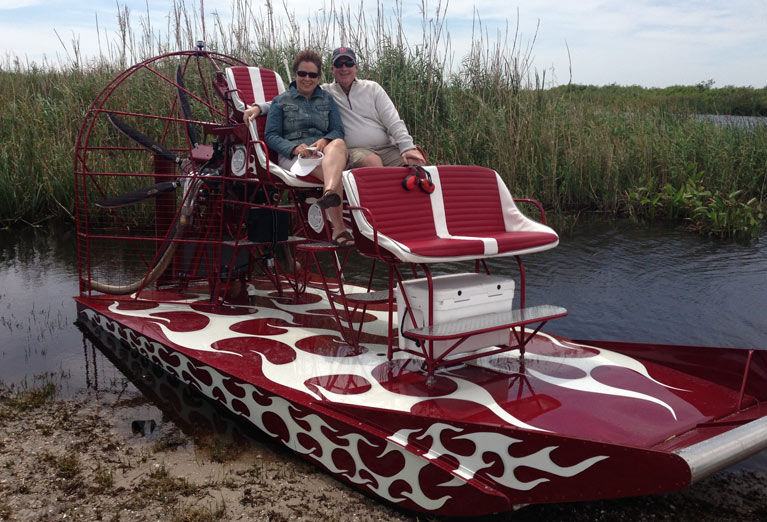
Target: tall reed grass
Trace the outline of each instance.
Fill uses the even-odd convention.
[[[701,106],[690,101],[716,98],[719,107],[728,94],[708,85],[683,90],[686,103],[670,104],[668,96],[637,96],[637,87],[547,86],[545,75],[533,67],[534,37],[524,41],[514,27],[492,40],[477,15],[473,41],[467,56],[455,57],[446,23],[447,4],[421,5],[420,35],[404,25],[400,4],[395,4],[396,17],[380,2],[375,13],[338,5],[320,11],[309,23],[300,23],[290,12],[278,17],[273,1],[234,0],[230,20],[215,13],[207,19],[208,48],[281,72],[297,50],[312,47],[326,54],[341,44],[355,48],[360,58],[360,77],[376,80],[388,91],[417,142],[425,148],[432,164],[483,164],[501,172],[515,195],[534,197],[552,209],[618,212],[626,208],[629,191],[641,186],[683,185],[686,171],[704,172],[703,181],[709,190],[729,193],[742,189],[744,198],[763,201],[767,192],[767,124],[745,129],[690,118]],[[62,67],[23,66],[15,59],[0,65],[0,217],[2,224],[70,216],[73,205],[73,146],[84,112],[99,90],[120,70],[146,57],[171,51],[193,48],[200,35],[200,15],[196,8],[176,0],[162,30],[146,16],[139,15],[139,29],[134,31],[135,17],[125,8],[120,8],[118,34],[103,36],[102,55],[87,60],[73,41],[70,62]],[[767,98],[767,89],[746,90],[756,106]],[[127,93],[152,103],[151,92]]]

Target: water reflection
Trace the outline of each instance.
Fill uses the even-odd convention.
[[[569,313],[567,317],[553,321],[546,326],[547,331],[578,339],[596,339],[718,346],[767,348],[767,235],[757,242],[741,243],[703,237],[677,229],[633,223],[626,221],[582,220],[570,228],[553,226],[560,232],[560,244],[556,249],[524,257],[527,287],[526,305],[549,304],[565,307]],[[518,278],[517,263],[511,258],[489,260],[491,272]],[[473,270],[473,263],[432,266],[435,274]],[[366,281],[365,262],[350,264],[358,280]],[[385,270],[380,269],[376,281],[376,287],[386,287]],[[519,292],[514,305],[519,306]]]
[[[693,117],[698,121],[707,122],[712,122],[722,126],[751,129],[759,128],[757,127],[767,124],[767,117],[759,116],[717,115],[713,114],[698,114]]]
[[[116,413],[124,422],[120,423],[136,437],[145,437],[148,441],[167,440],[178,427],[184,434],[200,442],[212,436],[235,442],[241,449],[253,446],[258,446],[270,440],[239,418],[151,362],[100,329],[91,330],[89,323],[79,322],[79,326],[85,350],[85,365],[95,377],[107,365],[118,370],[122,378],[118,381],[102,382],[97,377],[89,381],[88,388],[96,392],[104,391],[117,392],[118,398],[114,405]],[[97,353],[105,358],[97,357]]]
[[[75,235],[72,229],[60,227],[43,227],[0,232],[0,381],[6,385],[30,386],[40,379],[56,380],[61,394],[73,393],[81,389],[85,379],[79,340],[80,336],[73,326],[76,311],[71,298],[77,293],[77,280],[75,272]]]
[[[568,309],[569,317],[550,324],[550,330],[570,337],[740,347],[767,348],[767,244],[764,237],[759,243],[747,244],[704,238],[670,229],[627,224],[591,223],[580,226],[572,234],[563,236],[559,247],[545,255],[531,256],[528,261],[529,302],[553,302]]]

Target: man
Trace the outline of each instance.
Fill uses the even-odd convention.
[[[340,111],[345,130],[344,140],[349,151],[350,159],[349,168],[373,166],[400,166],[406,164],[425,165],[425,159],[415,145],[389,96],[379,84],[370,80],[361,80],[356,78],[358,68],[356,54],[349,47],[341,47],[333,51],[331,69],[335,82],[320,86],[325,90],[331,93]],[[246,109],[244,117],[246,121],[268,111],[269,104],[262,104]]]

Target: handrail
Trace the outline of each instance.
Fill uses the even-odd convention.
[[[526,198],[513,198],[515,203],[519,202],[524,203],[530,203],[534,205],[538,208],[541,218],[541,224],[546,224],[545,213],[542,205],[538,201]]]
[[[373,243],[375,247],[377,256],[381,259],[385,259],[381,252],[378,241],[378,228],[375,222],[375,218],[373,216],[371,212],[367,207],[358,206],[354,206],[348,205],[350,212],[356,210],[362,212],[365,218],[368,222],[373,230]]]

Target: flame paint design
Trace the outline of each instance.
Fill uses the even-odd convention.
[[[600,367],[613,366],[634,371],[657,385],[670,389],[682,391],[687,391],[664,384],[651,377],[645,367],[636,360],[619,353],[585,345],[579,345],[569,342],[561,342],[557,339],[543,332],[539,332],[539,336],[545,338],[553,344],[569,350],[588,348],[596,353],[591,357],[558,357],[530,352],[526,352],[525,359],[533,361],[540,361],[570,365],[576,367],[584,373],[584,377],[576,378],[564,378],[550,375],[537,371],[531,366],[526,369],[527,373],[547,383],[569,389],[590,393],[594,393],[638,399],[654,403],[669,411],[673,418],[677,421],[677,415],[673,408],[665,402],[650,395],[601,383],[592,376],[592,371]],[[473,362],[476,366],[497,370],[498,368],[490,365],[485,361],[479,359]]]
[[[279,364],[270,362],[263,354],[254,351],[261,359],[263,375],[272,382],[308,394],[317,399],[350,405],[376,407],[398,411],[410,411],[416,404],[434,398],[398,394],[383,388],[371,372],[381,363],[381,354],[385,354],[386,348],[383,343],[379,345],[366,344],[367,350],[359,354],[342,357],[330,357],[295,349],[295,357],[291,362]],[[676,414],[671,406],[658,398],[642,393],[603,384],[592,377],[592,370],[604,366],[617,366],[636,372],[656,384],[670,388],[652,378],[644,366],[632,358],[603,349],[589,348],[596,354],[592,357],[556,357],[528,352],[525,357],[529,359],[567,364],[578,368],[584,372],[584,378],[567,379],[546,374],[531,368],[527,370],[533,376],[545,382],[568,389],[647,401],[666,409],[676,420]],[[209,312],[194,311],[210,319],[204,328],[191,332],[180,332],[169,329],[170,320],[161,316],[170,312],[189,311],[188,300],[180,306],[175,303],[159,303],[153,308],[145,310],[122,310],[117,301],[108,309],[117,314],[146,319],[158,325],[169,341],[190,350],[231,354],[239,358],[241,354],[214,348],[214,344],[222,339],[251,338],[257,339],[261,336],[233,331],[232,326],[255,317],[243,311],[243,315],[221,315]],[[295,324],[295,315],[326,316],[317,311],[330,308],[327,298],[319,289],[308,288],[307,292],[319,296],[320,301],[307,304],[285,304],[272,300],[276,308],[258,307],[256,316],[260,319],[272,319],[294,325],[269,338],[294,347],[301,341],[317,336],[337,337],[337,331]],[[457,386],[456,390],[439,398],[464,400],[486,407],[510,425],[520,428],[534,430],[542,429],[522,421],[504,410],[483,387],[445,372],[438,372],[442,377],[452,380]],[[371,384],[370,389],[364,393],[344,394],[310,387],[306,384],[310,379],[325,375],[357,375]],[[573,343],[565,344],[546,334],[538,333],[550,342],[567,350],[572,350],[580,346]],[[365,333],[371,333],[369,325],[374,324],[380,329],[380,320],[365,323]],[[492,369],[485,360],[479,359],[471,364]],[[269,298],[270,291],[257,289],[257,296]],[[394,359],[410,358],[407,354],[395,352]],[[349,291],[360,290],[347,284]]]
[[[446,449],[442,442],[442,437],[448,432],[459,432],[463,431],[445,423],[436,423],[415,438],[422,440],[430,438],[432,442],[427,458],[434,459],[447,455],[456,459],[459,463],[453,473],[469,481],[480,471],[492,465],[492,460],[485,458],[488,452],[498,455],[503,464],[503,475],[488,475],[499,484],[512,489],[527,491],[544,482],[548,482],[549,478],[541,478],[526,482],[520,481],[515,475],[515,470],[521,467],[531,468],[563,477],[575,476],[608,456],[597,456],[589,458],[575,465],[564,467],[558,465],[551,459],[551,454],[559,446],[550,446],[523,457],[512,457],[509,452],[510,447],[523,441],[499,433],[489,432],[477,432],[454,436],[455,439],[468,440],[474,443],[474,452],[469,455],[461,455]],[[390,439],[402,441],[421,430],[400,430]]]
[[[559,466],[552,458],[556,445],[536,449],[527,455],[512,457],[510,448],[524,440],[492,431],[469,432],[441,421],[418,429],[403,428],[377,440],[277,395],[270,394],[249,383],[234,379],[210,366],[200,366],[178,351],[169,352],[165,347],[88,308],[83,313],[99,327],[126,342],[149,359],[187,381],[267,433],[282,440],[289,447],[350,482],[394,503],[412,502],[424,510],[436,511],[457,495],[426,495],[421,472],[442,456],[450,456],[458,463],[450,476],[443,472],[441,481],[431,485],[442,492],[464,487],[479,473],[505,488],[526,492],[552,479],[548,477],[574,477],[607,457],[597,454],[571,466]],[[307,395],[314,401],[410,413],[420,404],[437,399],[466,401],[488,410],[512,427],[541,433],[548,431],[518,418],[505,410],[488,389],[447,369],[437,370],[437,376],[452,383],[442,394],[423,395],[398,393],[396,388],[385,387],[376,376],[376,369],[386,364],[385,312],[367,311],[378,320],[365,322],[365,334],[381,337],[381,344],[366,343],[359,353],[341,350],[344,356],[307,351],[298,347],[323,337],[338,339],[337,331],[302,324],[300,317],[319,316],[327,323],[329,304],[323,291],[310,288],[306,291],[319,297],[307,304],[286,304],[270,298],[270,291],[257,289],[258,299],[271,301],[273,306],[244,307],[219,314],[196,305],[203,295],[171,303],[146,303],[148,308],[121,305],[118,300],[107,308],[112,315],[141,319],[156,326],[170,343],[194,352],[213,353],[239,358],[249,355],[260,359],[260,373],[272,383]],[[545,372],[545,364],[538,369],[528,367],[526,373],[548,384],[582,392],[622,397],[656,404],[677,418],[672,406],[648,394],[601,383],[591,375],[597,367],[614,366],[629,370],[655,384],[671,389],[654,379],[639,361],[607,350],[576,345],[539,333],[540,338],[559,347],[562,353],[544,354],[528,350],[525,360],[569,366],[582,372],[582,376],[567,378]],[[246,349],[244,354],[219,348],[223,341],[251,340],[254,348],[267,341],[292,351],[291,357],[270,358],[256,349]],[[376,461],[394,453],[401,455],[402,469],[394,473],[377,473],[375,463],[365,461],[364,455],[371,455],[371,447]],[[317,385],[317,378],[352,377],[357,385],[353,392],[334,391]],[[503,370],[497,361],[518,361],[520,357],[503,355],[474,361],[469,364],[497,372]],[[472,442],[474,450],[466,455],[450,451],[443,443],[444,438]],[[273,326],[268,333],[245,333],[237,326],[256,319]],[[201,327],[188,332],[176,322],[180,314],[199,314]],[[545,473],[531,480],[520,480],[515,472],[522,467]],[[431,441],[425,454],[414,451],[407,440]],[[271,414],[283,422],[286,436],[266,421]],[[495,460],[502,462],[500,473],[491,476],[487,470]],[[392,488],[398,480],[410,484],[410,491]],[[412,356],[395,351],[394,360],[404,362]],[[339,450],[346,455],[345,460],[334,457]],[[498,459],[487,459],[488,452],[498,455]]]
[[[271,430],[266,420],[269,414],[275,415],[286,425],[287,439],[282,442],[296,452],[315,461],[331,472],[347,479],[352,483],[394,503],[400,503],[408,499],[424,510],[435,511],[442,507],[452,497],[447,495],[432,499],[424,493],[420,481],[413,478],[419,476],[422,469],[430,465],[428,459],[422,459],[393,442],[385,441],[383,447],[359,433],[350,432],[342,433],[321,416],[310,412],[303,412],[294,404],[279,396],[267,395],[248,383],[237,383],[237,387],[242,390],[244,397],[256,399],[247,402],[246,409],[236,402],[241,400],[230,392],[225,382],[230,378],[207,366],[204,370],[210,378],[210,385],[198,380],[190,382],[206,396],[215,398],[230,410],[247,418],[252,424],[273,437],[280,438],[280,434]],[[200,369],[188,358],[178,353],[174,354],[179,364],[171,364],[156,355],[164,347],[159,343],[150,340],[87,308],[83,313],[90,322],[128,344],[144,356],[161,365],[168,372],[177,375],[184,373],[191,375],[199,373]],[[374,462],[393,452],[401,455],[403,464],[397,473],[385,475],[377,472],[363,457],[362,445],[379,449]],[[333,456],[340,449],[355,463],[353,472],[338,466]],[[391,494],[392,485],[398,481],[403,481],[410,485],[411,491],[403,491],[397,496]],[[311,440],[315,444],[302,444],[302,435],[305,440]],[[342,444],[333,440],[327,433],[334,434]],[[451,486],[465,485],[466,481],[459,481]]]

